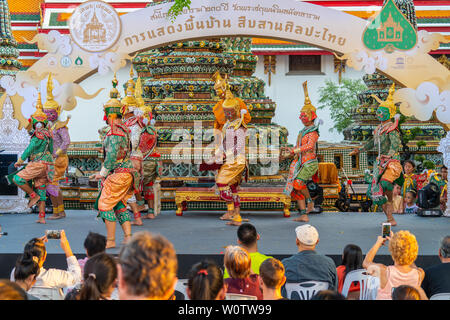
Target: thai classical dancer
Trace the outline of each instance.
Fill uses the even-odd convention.
[[[135,83],[133,79],[133,70],[131,66],[130,73],[130,78],[127,83],[125,98],[121,99],[123,120],[124,125],[130,130],[131,147],[131,156],[130,158],[134,168],[142,176],[143,158],[143,154],[140,148],[141,134],[145,125],[143,122],[142,112],[135,97]],[[141,184],[139,184],[139,189],[128,201],[128,203],[133,212],[134,218],[132,225],[142,226],[143,224],[141,217],[141,211],[145,209],[144,205],[145,203],[142,197],[141,191]]]
[[[159,184],[155,183],[157,177],[162,176],[162,166],[161,155],[157,152],[155,150],[157,146],[157,140],[158,136],[156,127],[154,126],[156,121],[153,118],[152,109],[150,106],[146,106],[142,96],[142,89],[140,77],[138,78],[135,92],[136,100],[143,113],[143,118],[144,128],[142,129],[139,147],[143,155],[142,176],[142,184],[144,200],[147,202],[148,207],[147,214],[141,216],[144,219],[154,219],[158,209],[161,208],[154,202],[160,199],[160,191]]]
[[[27,193],[30,198],[28,205],[29,208],[39,202],[39,219],[35,222],[45,224],[45,211],[46,191],[47,185],[53,181],[54,173],[54,164],[52,155],[53,151],[53,139],[51,131],[46,127],[48,123],[47,116],[43,111],[40,92],[39,92],[36,106],[36,110],[29,120],[29,124],[26,129],[31,132],[31,139],[29,144],[14,166],[18,168],[24,165],[24,161],[28,158],[28,163],[22,169],[15,173],[10,175],[8,179],[13,181],[17,186]]]
[[[52,91],[53,89],[53,84],[51,74],[51,72],[48,77],[47,90],[47,99],[43,106],[43,111],[47,116],[49,123],[49,128],[53,136],[53,148],[54,166],[55,172],[53,180],[47,187],[47,190],[50,195],[53,207],[53,215],[47,219],[51,220],[63,218],[66,216],[64,208],[63,196],[59,187],[59,181],[63,179],[69,163],[69,160],[67,154],[67,150],[70,144],[70,135],[67,127],[70,117],[69,115],[65,121],[60,121],[59,117],[61,111],[61,107],[54,99]]]
[[[214,125],[214,129],[221,131],[223,127],[227,120],[224,113],[223,107],[223,103],[226,98],[226,94],[228,87],[229,89],[228,77],[226,74],[224,79],[222,78],[219,71],[217,71],[212,78],[215,83],[214,88],[218,97],[220,99],[213,108],[213,112],[215,117]],[[235,97],[238,104],[240,110],[246,110],[243,121],[244,125],[248,125],[251,120],[251,116],[249,112],[245,103],[239,98]]]
[[[105,116],[109,125],[109,129],[103,139],[104,161],[100,172],[91,176],[90,179],[101,180],[100,191],[94,207],[98,212],[98,217],[101,217],[105,223],[107,231],[107,242],[106,247],[111,248],[115,247],[115,238],[116,220],[120,224],[124,233],[124,242],[128,241],[131,236],[131,226],[130,217],[127,211],[127,201],[139,188],[139,173],[134,168],[130,158],[131,154],[131,146],[130,131],[122,122],[122,104],[117,98],[119,93],[116,87],[118,83],[114,76],[113,82],[113,88],[110,92],[110,99],[104,106]]]
[[[304,126],[298,135],[296,144],[294,148],[286,148],[281,155],[281,159],[293,158],[290,167],[286,185],[284,191],[286,195],[290,196],[297,201],[298,209],[300,216],[294,219],[294,221],[307,222],[309,221],[308,213],[314,210],[314,203],[309,193],[307,186],[307,181],[312,180],[318,183],[318,161],[317,157],[319,133],[319,124],[315,125],[316,113],[316,109],[312,104],[308,94],[307,85],[307,80],[303,84],[305,98],[304,105],[301,110],[299,118]]]
[[[393,192],[394,184],[403,185],[403,172],[399,152],[401,145],[401,139],[398,126],[399,116],[393,100],[393,96],[395,89],[395,83],[393,83],[389,90],[389,94],[386,101],[381,101],[376,95],[371,95],[379,104],[376,114],[381,123],[376,127],[373,133],[373,138],[369,139],[365,145],[361,148],[355,148],[349,155],[359,154],[360,150],[367,151],[376,148],[378,151],[378,156],[374,165],[368,194],[376,205],[381,205],[389,223],[393,226],[398,225],[393,216]]]
[[[243,173],[247,170],[246,151],[246,134],[247,126],[244,119],[248,111],[242,107],[241,100],[234,97],[229,88],[227,87],[224,100],[222,103],[222,108],[226,121],[222,128],[220,139],[221,142],[216,149],[215,155],[219,162],[224,161],[220,167],[216,176],[216,185],[220,193],[220,198],[227,202],[227,212],[220,218],[223,220],[231,220],[227,225],[241,226],[242,218],[240,214],[240,199],[238,193],[238,187],[242,179]]]

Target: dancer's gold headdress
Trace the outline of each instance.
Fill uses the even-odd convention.
[[[53,82],[51,73],[50,72],[48,76],[47,87],[47,94],[46,101],[43,106],[43,109],[50,110],[48,109],[55,110],[56,110],[59,116],[61,110],[61,106],[54,100],[53,92]]]
[[[316,109],[312,104],[308,94],[307,83],[307,81],[306,80],[303,84],[303,88],[305,97],[304,105],[301,110],[301,113],[303,113],[307,114],[309,119],[312,120],[313,120],[317,117],[316,113]]]

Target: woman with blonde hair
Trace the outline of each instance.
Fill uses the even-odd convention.
[[[424,277],[424,271],[413,264],[418,255],[418,244],[415,236],[408,231],[402,230],[394,234],[392,231],[391,236],[384,238],[379,235],[377,241],[367,254],[363,262],[363,267],[368,270],[368,274],[377,275],[380,279],[380,285],[376,299],[379,300],[391,300],[393,289],[402,285],[408,285],[417,289],[424,295],[423,291],[419,289]],[[394,266],[388,266],[372,262],[379,248],[387,241],[389,241],[389,251],[394,262]],[[422,298],[426,299],[426,295]]]
[[[259,283],[259,276],[251,271],[251,259],[248,251],[238,246],[228,246],[225,251],[224,258],[224,265],[230,276],[230,278],[225,279],[225,282],[228,287],[227,292],[228,293],[256,296],[258,300],[263,300],[263,295]]]

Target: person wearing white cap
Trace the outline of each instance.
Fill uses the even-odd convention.
[[[318,254],[315,250],[316,246],[319,242],[319,234],[316,228],[308,224],[304,224],[295,228],[296,238],[296,244],[299,252],[288,258],[283,259],[282,262],[285,268],[286,282],[289,283],[300,283],[310,281],[315,281],[328,282],[328,290],[337,290],[338,281],[335,262],[329,257]],[[285,289],[283,288],[283,296],[285,296]]]

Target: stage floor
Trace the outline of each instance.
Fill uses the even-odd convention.
[[[174,211],[163,211],[155,220],[144,220],[144,226],[137,227],[133,226],[132,233],[143,230],[162,234],[172,242],[178,254],[200,254],[217,255],[223,252],[224,246],[236,243],[236,227],[227,226],[219,218],[222,212],[206,212],[186,211],[182,217],[176,216]],[[107,234],[102,219],[96,219],[96,212],[88,210],[68,210],[66,219],[48,221],[46,225],[36,224],[37,214],[0,214],[0,223],[3,231],[9,234],[0,238],[0,254],[11,253],[21,253],[26,242],[32,238],[42,236],[46,229],[65,229],[74,254],[84,254],[83,242],[89,231]],[[310,224],[318,228],[320,239],[317,249],[319,253],[330,255],[341,255],[344,247],[350,243],[359,245],[365,255],[381,232],[381,223],[386,220],[383,213],[358,213],[326,212],[310,216]],[[250,219],[250,223],[254,224],[261,237],[258,243],[260,252],[275,255],[290,255],[296,252],[294,228],[301,224],[292,220],[292,218],[284,218],[280,212],[256,212],[254,213],[243,213],[243,217]],[[450,218],[445,217],[433,218],[425,218],[412,215],[395,215],[398,225],[393,230],[408,230],[415,235],[419,243],[419,255],[437,255],[440,240],[445,236],[450,234]],[[48,240],[47,248],[48,254],[62,254],[58,240]],[[118,224],[116,232],[116,244],[119,245],[123,239],[123,233]],[[387,247],[382,247],[378,254],[389,255]],[[113,254],[117,254],[120,248],[107,250]]]

